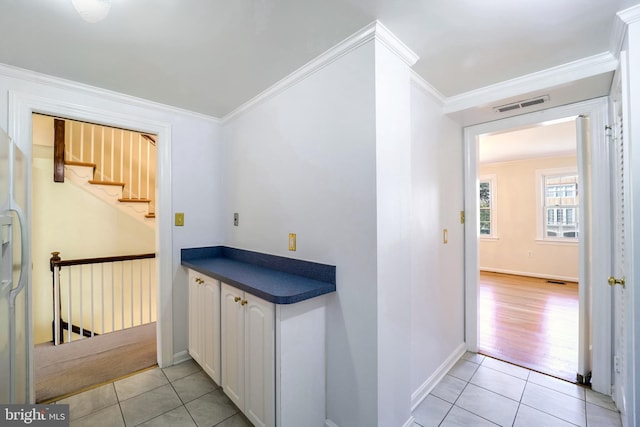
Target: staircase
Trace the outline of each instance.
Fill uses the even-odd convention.
[[[125,213],[151,227],[155,227],[155,178],[156,142],[154,137],[136,132],[79,122],[55,119],[54,124],[55,131],[54,146],[54,181],[63,183],[65,178]]]

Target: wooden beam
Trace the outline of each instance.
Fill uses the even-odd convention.
[[[54,120],[54,182],[64,182],[65,149],[65,120],[55,119]]]

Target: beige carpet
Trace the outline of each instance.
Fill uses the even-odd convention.
[[[144,325],[87,339],[54,346],[50,343],[39,344],[35,346],[34,357],[34,365],[36,396],[36,402],[47,401],[125,376],[156,364],[156,323]]]

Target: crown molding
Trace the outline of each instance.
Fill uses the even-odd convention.
[[[424,92],[429,95],[433,97],[438,102],[440,106],[444,106],[446,102],[446,97],[414,70],[412,68],[411,73],[411,81],[419,88]]]
[[[609,51],[603,53],[516,78],[468,92],[453,96],[447,98],[444,107],[444,113],[448,114],[506,99],[515,96],[570,83],[574,81],[617,70],[618,60]]]
[[[378,40],[410,67],[417,61],[418,56],[377,20],[366,26],[345,39],[301,67],[221,118],[221,122],[225,124],[257,105],[273,97],[303,80],[347,54],[355,50],[361,46],[373,40]]]
[[[379,21],[374,21],[375,38],[378,40],[394,53],[410,67],[411,67],[416,63],[419,58],[419,56],[415,53],[390,31]]]
[[[115,102],[122,103],[141,108],[149,108],[162,111],[173,114],[178,114],[212,122],[219,124],[221,119],[215,117],[168,105],[113,91],[77,82],[9,65],[0,63],[0,76],[3,76],[32,83],[45,85],[59,89],[72,91],[82,93]]]
[[[636,22],[640,21],[640,5],[636,5],[631,7],[624,10],[618,12],[617,15],[622,21],[624,23],[628,25]]]
[[[619,12],[616,17],[614,22],[613,27],[611,34],[609,51],[617,58],[619,58],[620,52],[622,49],[627,29],[627,25],[622,19]]]

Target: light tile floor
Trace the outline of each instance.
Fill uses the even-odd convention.
[[[471,353],[466,353],[432,391],[414,412],[415,426],[429,427],[436,426],[446,427],[463,426],[564,427],[577,426],[588,427],[622,427],[619,414],[610,398],[589,389],[494,359]]]
[[[586,427],[622,427],[620,416],[610,398],[580,386],[480,355],[467,353],[456,364],[414,412],[415,426],[427,427],[478,426],[549,427],[581,426]],[[58,401],[70,405],[71,427],[169,426],[174,427],[251,427],[251,424],[195,362],[189,361],[165,369],[155,368]]]
[[[222,391],[201,369],[194,361],[189,361],[163,369],[158,368],[150,369],[121,380],[101,386],[61,400],[55,403],[70,404],[70,427],[122,427],[126,426],[181,427],[251,427],[252,425]]]

